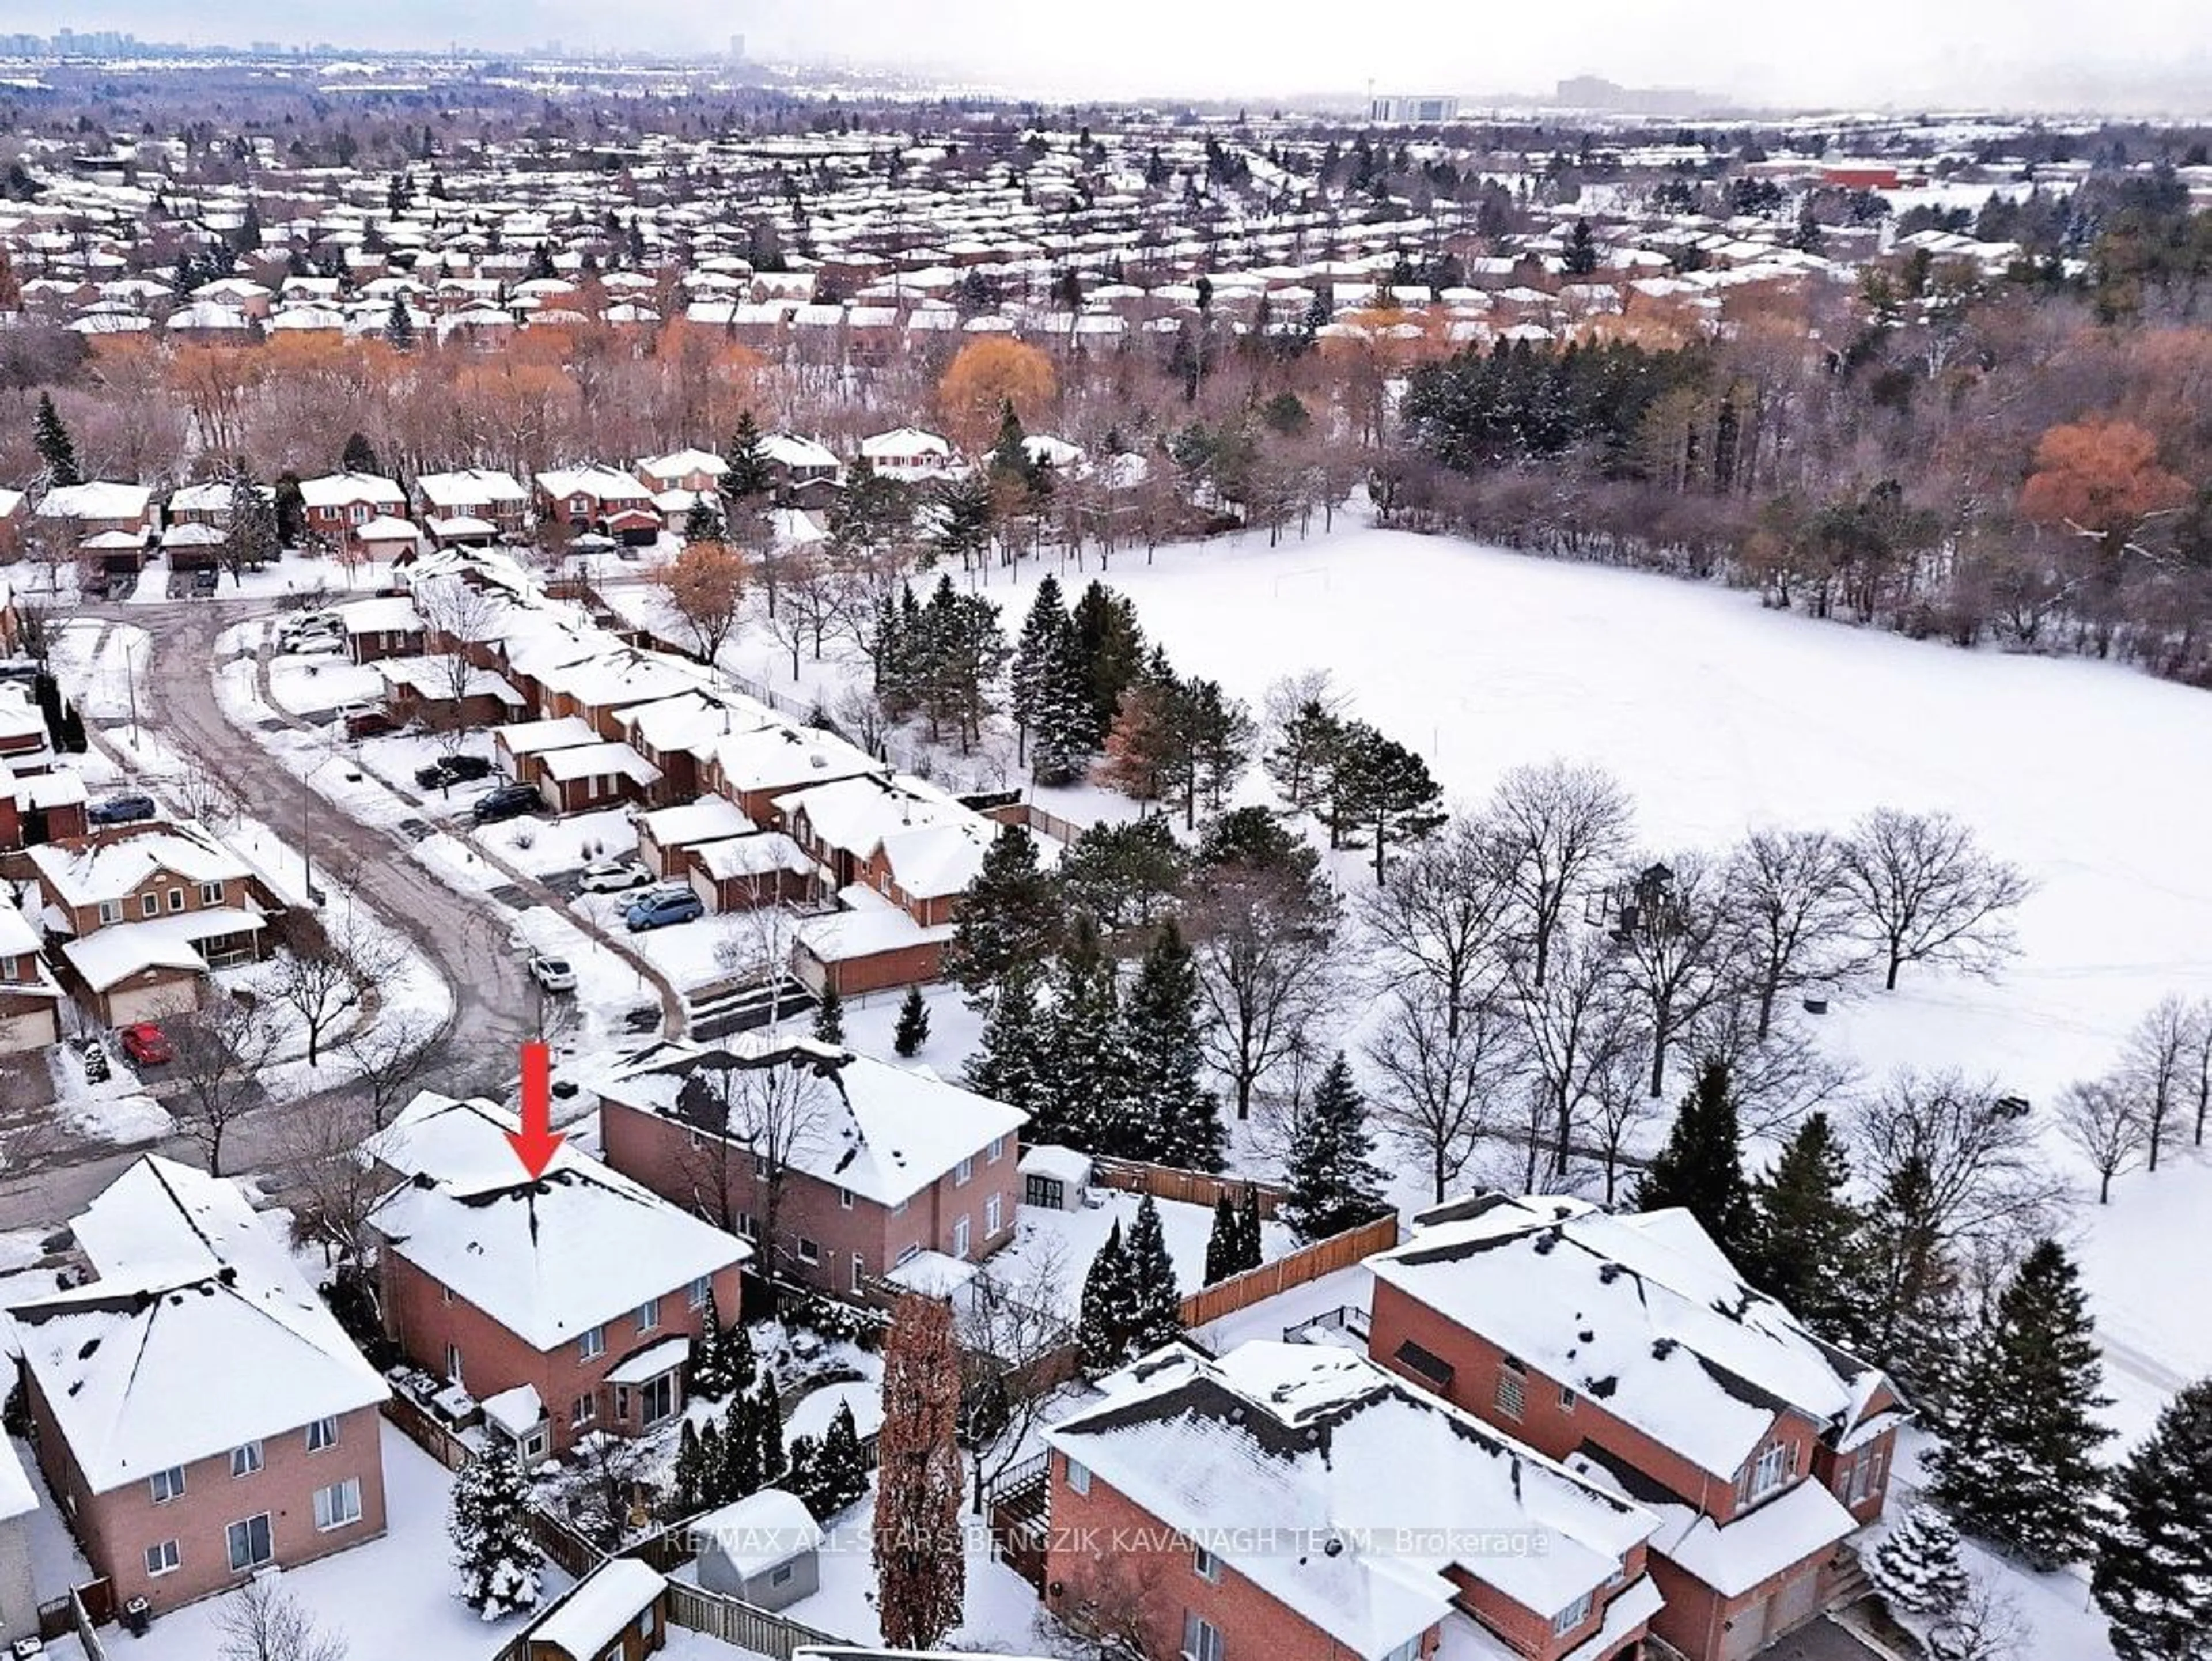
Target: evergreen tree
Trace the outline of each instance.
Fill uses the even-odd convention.
[[[1384,1177],[1372,1161],[1374,1140],[1367,1123],[1365,1102],[1354,1080],[1343,1051],[1331,1060],[1310,1096],[1293,1116],[1287,1160],[1290,1195],[1282,1210],[1283,1220],[1303,1241],[1314,1241],[1368,1221],[1387,1209],[1382,1199]]]
[[[1942,1615],[1957,1608],[1968,1590],[1968,1580],[1960,1562],[1959,1535],[1937,1509],[1923,1505],[1915,1506],[1894,1525],[1864,1564],[1870,1579],[1892,1608],[1918,1615]]]
[[[1052,1019],[1040,1002],[1039,970],[1030,963],[1021,961],[1006,969],[985,1020],[976,1050],[966,1064],[963,1078],[969,1090],[1031,1114],[1024,1135],[1031,1142],[1052,1142],[1062,1126],[1049,1050]]]
[[[690,1517],[704,1509],[714,1475],[707,1464],[704,1447],[696,1424],[687,1417],[682,1426],[672,1473],[672,1502],[680,1516]]]
[[[2111,1622],[2110,1642],[2122,1661],[2212,1661],[2212,1379],[2187,1385],[2162,1409],[2152,1434],[2122,1465],[2113,1479],[2110,1521],[2101,1539],[2092,1584],[2094,1600]]]
[[[723,1333],[716,1299],[710,1285],[707,1302],[702,1314],[701,1330],[693,1342],[688,1377],[688,1395],[696,1399],[715,1401],[725,1399],[737,1385],[731,1359],[735,1341]]]
[[[910,1059],[918,1054],[927,1041],[930,1025],[929,1012],[919,985],[908,987],[900,1007],[893,1036],[894,1050],[900,1057]]]
[[[787,1474],[788,1466],[780,1394],[772,1372],[763,1368],[756,1391],[754,1428],[759,1439],[761,1481],[762,1487],[777,1486]]]
[[[878,1611],[883,1642],[890,1648],[934,1649],[960,1619],[965,1586],[965,1561],[960,1520],[963,1494],[963,1469],[957,1439],[961,1383],[949,1305],[935,1299],[908,1294],[897,1305],[886,1342],[883,1384],[884,1419],[878,1438],[878,1480],[873,1519]]]
[[[1094,579],[1073,609],[1072,618],[1075,634],[1075,664],[1089,713],[1089,742],[1094,750],[1103,744],[1115,719],[1123,693],[1139,679],[1146,660],[1146,640],[1133,602]]]
[[[1247,1185],[1237,1207],[1238,1239],[1238,1270],[1243,1272],[1259,1268],[1264,1261],[1264,1235],[1257,1188]]]
[[[1134,1291],[1131,1265],[1118,1217],[1086,1272],[1079,1304],[1077,1343],[1083,1366],[1092,1374],[1108,1372],[1128,1359],[1130,1335],[1134,1325]]]
[[[1212,1286],[1240,1272],[1243,1267],[1243,1239],[1242,1222],[1225,1189],[1218,1198],[1207,1244],[1204,1272],[1204,1285]]]
[[[1038,703],[1054,658],[1063,638],[1073,639],[1061,589],[1055,576],[1048,572],[1040,579],[1010,662],[1010,709],[1018,727],[1018,759],[1026,761],[1028,739],[1034,726]]]
[[[1048,573],[1042,578],[1010,665],[1010,709],[1016,721],[1021,757],[1028,762],[1039,785],[1062,785],[1078,779],[1095,746],[1088,693],[1074,624],[1068,615],[1057,580]]]
[[[1752,1212],[1749,1189],[1741,1169],[1739,1121],[1728,1063],[1710,1058],[1702,1066],[1696,1083],[1680,1104],[1668,1141],[1644,1173],[1635,1200],[1639,1210],[1649,1211],[1679,1206],[1691,1212],[1724,1254],[1735,1260],[1748,1236]]]
[[[725,1504],[748,1497],[763,1487],[764,1475],[763,1458],[764,1442],[760,1411],[761,1396],[757,1384],[735,1394],[726,1407],[721,1423],[720,1482],[714,1503]]]
[[[963,988],[973,1007],[991,1000],[1008,970],[1017,964],[1037,964],[1048,957],[1062,930],[1062,909],[1055,879],[1041,867],[1036,840],[1024,825],[1003,827],[987,849],[976,876],[954,907],[955,934],[944,952],[944,973]]]
[[[1853,1272],[1861,1257],[1863,1218],[1847,1196],[1850,1174],[1846,1158],[1824,1112],[1814,1111],[1796,1129],[1769,1175],[1754,1186],[1750,1233],[1743,1267],[1747,1279],[1789,1309],[1812,1330],[1834,1343],[1848,1344],[1857,1317],[1859,1292]]]
[[[416,344],[416,331],[411,314],[404,295],[395,293],[383,328],[386,341],[395,350],[404,352],[411,350]]]
[[[348,436],[342,451],[340,466],[345,472],[375,475],[381,472],[379,456],[374,446],[364,434],[356,430]]]
[[[530,1494],[526,1475],[511,1447],[495,1439],[484,1451],[472,1457],[458,1473],[453,1490],[449,1526],[460,1596],[489,1623],[534,1608],[538,1601],[540,1555],[529,1524]]]
[[[1087,1153],[1113,1153],[1121,1146],[1129,1071],[1119,1013],[1119,987],[1115,964],[1102,951],[1094,931],[1083,928],[1063,954],[1057,969],[1044,1051],[1050,1062],[1046,1076],[1055,1083],[1041,1140],[1055,1140]]]
[[[242,581],[242,573],[248,569],[260,569],[281,557],[282,540],[273,493],[264,492],[241,467],[232,476],[222,558],[236,581]]]
[[[1140,1199],[1127,1238],[1131,1318],[1128,1342],[1131,1356],[1140,1356],[1180,1336],[1183,1329],[1181,1311],[1182,1297],[1155,1201],[1148,1193]]]
[[[1850,1350],[1884,1368],[1902,1387],[1924,1424],[1940,1432],[1949,1407],[1963,1320],[1959,1314],[1957,1275],[1943,1250],[1932,1180],[1924,1160],[1913,1154],[1899,1162],[1869,1206],[1856,1276],[1857,1287]]]
[[[1294,713],[1276,729],[1275,742],[1263,753],[1262,766],[1287,806],[1295,812],[1319,808],[1326,801],[1335,764],[1343,745],[1346,727],[1345,721],[1317,697],[1303,701]]]
[[[699,1505],[702,1509],[724,1505],[730,1501],[728,1469],[723,1447],[722,1432],[717,1422],[709,1417],[702,1425],[696,1436],[699,1443],[698,1468]]]
[[[2104,1483],[2094,1451],[2113,1433],[2094,1416],[2110,1400],[2100,1394],[2100,1366],[2086,1299],[2072,1263],[2057,1242],[2045,1239],[2030,1250],[1968,1348],[1948,1438],[1934,1458],[1931,1494],[1965,1530],[2018,1552],[2038,1571],[2050,1571],[2085,1555],[2094,1536],[2094,1504]]]
[[[828,1045],[843,1046],[845,1039],[841,995],[833,983],[826,986],[818,1002],[812,1022],[811,1035],[817,1041]]]
[[[1121,1052],[1126,1067],[1120,1094],[1122,1109],[1112,1151],[1123,1157],[1210,1171],[1221,1170],[1227,1141],[1214,1094],[1204,1087],[1200,989],[1194,957],[1173,921],[1167,922],[1146,952],[1121,1011]]]
[[[1329,754],[1330,811],[1332,826],[1353,825],[1371,836],[1376,881],[1382,880],[1389,848],[1424,838],[1445,823],[1449,816],[1442,810],[1442,791],[1422,757],[1362,721],[1346,722]]]
[[[812,1467],[816,1517],[823,1521],[855,1503],[866,1491],[868,1475],[850,1402],[842,1402],[836,1411],[815,1456]]]
[[[1562,258],[1562,268],[1566,274],[1572,276],[1588,276],[1595,272],[1598,263],[1598,252],[1591,227],[1586,219],[1577,219],[1572,229],[1567,247]]]
[[[88,749],[82,716],[78,707],[72,702],[64,705],[62,716],[60,747],[64,753],[82,754]]]
[[[794,1438],[789,1446],[786,1474],[780,1486],[801,1501],[817,1521],[828,1514],[819,1504],[821,1445],[815,1437],[803,1434]]]
[[[988,546],[994,524],[994,504],[989,476],[980,472],[939,481],[935,487],[936,520],[932,538],[938,557],[958,561],[963,569],[971,566]]]
[[[55,407],[50,393],[40,392],[33,423],[33,442],[50,487],[58,488],[79,484],[85,481],[74,440]]]
[[[773,491],[775,482],[772,465],[763,447],[763,435],[751,409],[742,411],[723,456],[726,470],[720,480],[720,494],[731,503],[758,503]]]

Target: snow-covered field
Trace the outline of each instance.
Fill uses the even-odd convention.
[[[990,1259],[987,1272],[1003,1285],[1030,1290],[1043,1277],[1043,1266],[1056,1268],[1057,1306],[1071,1321],[1079,1310],[1083,1278],[1117,1221],[1127,1238],[1140,1203],[1138,1195],[1105,1189],[1101,1205],[1066,1212],[1024,1205],[1017,1208],[1015,1239]],[[1179,1288],[1187,1294],[1203,1286],[1206,1248],[1215,1214],[1210,1207],[1160,1200],[1156,1204]],[[1271,1221],[1262,1225],[1262,1254],[1268,1261],[1288,1254],[1296,1241],[1285,1226]]]

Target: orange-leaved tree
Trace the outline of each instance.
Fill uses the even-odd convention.
[[[1025,428],[1034,429],[1045,417],[1057,393],[1056,380],[1051,361],[1041,350],[1006,336],[987,336],[963,345],[945,371],[939,387],[939,408],[952,439],[972,453],[986,449],[999,429],[1004,405],[1010,403]]]
[[[2033,469],[2021,491],[2021,511],[2031,521],[2100,540],[2106,560],[2115,563],[2148,517],[2184,506],[2191,494],[2185,479],[2160,465],[2156,437],[2142,427],[2125,420],[2092,417],[2047,429],[2037,444]]]
[[[744,551],[716,537],[693,539],[655,574],[655,581],[672,610],[690,631],[701,660],[711,664],[734,630],[739,618],[749,563]]]

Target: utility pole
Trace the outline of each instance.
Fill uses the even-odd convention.
[[[136,750],[139,742],[139,722],[136,690],[137,674],[137,653],[135,648],[126,643],[125,651],[127,689],[130,710],[132,749]]]

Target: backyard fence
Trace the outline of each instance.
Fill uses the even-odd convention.
[[[1398,1244],[1399,1224],[1395,1214],[1313,1243],[1281,1257],[1188,1294],[1182,1301],[1182,1319],[1186,1330],[1194,1330],[1298,1286],[1358,1263],[1366,1257]]]
[[[788,1661],[798,1647],[810,1646],[851,1648],[851,1640],[828,1634],[737,1598],[710,1592],[682,1581],[670,1581],[668,1617],[673,1624],[704,1634],[743,1650],[773,1658],[775,1661]]]
[[[1091,1160],[1092,1179],[1102,1186],[1212,1208],[1225,1196],[1233,1205],[1241,1204],[1248,1192],[1256,1197],[1259,1213],[1262,1220],[1272,1220],[1288,1196],[1289,1189],[1281,1184],[1194,1171],[1180,1167],[1094,1156]]]
[[[459,1470],[474,1451],[458,1434],[411,1398],[396,1390],[383,1402],[383,1415],[422,1449],[449,1470]]]

